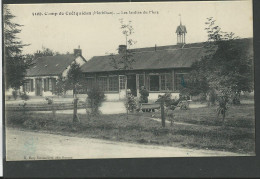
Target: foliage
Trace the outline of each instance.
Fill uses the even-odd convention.
[[[132,22],[130,21],[126,24],[123,19],[120,19],[121,26],[122,32],[125,38],[125,44],[126,48],[124,52],[125,53],[120,54],[120,55],[118,58],[113,54],[110,55],[111,62],[111,66],[116,69],[119,70],[127,70],[132,69],[132,65],[135,61],[135,60],[133,56],[134,52],[130,49],[133,44],[137,42],[135,41],[131,38],[130,37],[134,32],[134,30],[132,26]]]
[[[91,114],[95,115],[99,114],[99,108],[102,104],[103,101],[105,101],[105,97],[104,93],[97,85],[93,85],[93,87],[88,90],[87,93],[88,96],[86,100],[87,104],[87,107],[90,107],[91,111]]]
[[[65,90],[65,79],[64,78],[60,76],[57,81],[57,82],[55,86],[54,93],[59,96],[62,96],[64,94]]]
[[[5,87],[6,89],[10,88],[19,89],[22,84],[25,76],[26,70],[29,68],[31,61],[27,60],[26,59],[22,54],[22,50],[24,46],[29,46],[27,45],[22,43],[17,36],[21,31],[21,29],[22,25],[12,22],[15,17],[11,12],[7,5],[3,5],[3,20],[4,34],[3,32],[4,38],[4,63],[5,83]]]
[[[52,50],[43,46],[42,49],[43,50],[37,50],[34,54],[34,58],[46,56],[54,56],[54,55],[58,53],[56,52],[55,52]]]
[[[181,110],[188,110],[189,108],[189,106],[188,101],[180,101],[178,104],[178,108],[179,106]]]
[[[17,90],[13,90],[12,93],[13,98],[16,100],[18,96],[18,91]]]
[[[29,97],[25,92],[24,92],[20,93],[20,95],[21,99],[26,101],[27,99],[28,101]]]
[[[134,112],[137,108],[138,104],[137,106],[137,102],[134,96],[130,94],[127,96],[127,98],[125,104],[126,109],[130,111],[130,112]]]
[[[205,54],[201,60],[196,62],[192,66],[192,70],[187,81],[187,91],[192,95],[196,95],[201,94],[209,95],[214,90],[221,94],[222,92],[221,88],[227,88],[231,91],[232,95],[229,97],[235,98],[234,102],[239,103],[239,97],[241,92],[251,92],[253,89],[253,66],[252,45],[250,41],[246,42],[241,40],[237,37],[234,36],[234,33],[230,33],[222,32],[220,27],[215,25],[215,20],[209,17],[206,23],[207,27],[205,29],[208,34],[208,40],[204,46],[205,50]],[[211,96],[212,102],[215,100],[213,96]]]
[[[172,96],[170,92],[167,92],[163,95],[158,95],[158,98],[156,102],[160,103],[163,102],[165,106],[169,109],[174,110],[176,108],[179,101],[179,100],[172,99]]]
[[[46,100],[48,105],[54,104],[53,103],[53,99],[46,97],[45,100]]]
[[[68,69],[67,77],[65,81],[65,88],[66,92],[68,90],[73,90],[73,95],[76,95],[77,93],[77,89],[80,84],[80,80],[81,80],[83,74],[81,70],[80,65],[75,62],[73,62],[70,66],[69,71]]]

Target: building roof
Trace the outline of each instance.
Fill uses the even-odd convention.
[[[185,26],[181,24],[177,27],[176,32],[177,34],[182,33],[180,34],[184,33],[187,33],[186,26]]]
[[[196,43],[180,45],[163,46],[133,49],[133,57],[135,61],[132,65],[132,70],[144,70],[163,69],[186,68],[190,68],[193,63],[200,60],[204,56],[206,52],[205,46],[205,42],[201,43]],[[104,56],[94,56],[81,67],[82,71],[87,73],[90,72],[103,72],[116,71],[116,69],[111,65],[112,59],[110,55]],[[245,45],[245,48],[248,48],[249,53],[253,53],[253,41],[252,37],[247,39],[240,39],[236,40],[236,44],[241,44]],[[121,57],[118,53],[112,58],[117,59]]]
[[[199,59],[205,54],[205,50],[203,47],[203,43],[197,43],[195,44],[189,44],[182,46],[178,45],[170,46],[165,46],[145,48],[137,49],[133,49],[134,53],[133,57],[135,61],[132,65],[132,69],[135,70],[161,69],[177,68],[181,68],[190,67],[192,63]],[[82,72],[95,72],[116,71],[111,64],[112,60],[108,54],[107,56],[95,56],[82,66]],[[116,59],[120,58],[120,55],[115,55],[114,58]]]
[[[65,54],[67,55],[62,55],[50,56],[40,57],[33,61],[33,65],[27,71],[26,76],[41,76],[58,75],[62,74],[62,72],[77,58],[72,54]]]

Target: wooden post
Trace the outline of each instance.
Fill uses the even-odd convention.
[[[80,122],[77,114],[77,108],[78,98],[74,98],[74,105],[73,118],[73,122]]]
[[[165,113],[164,108],[164,103],[165,102],[161,101],[161,115],[162,123],[162,127],[165,127],[165,116],[164,111]]]

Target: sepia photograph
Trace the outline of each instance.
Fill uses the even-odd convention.
[[[255,122],[254,77],[253,28],[253,6],[251,0],[243,1],[201,1],[109,3],[53,3],[31,4],[3,4],[3,84],[5,119],[5,161],[61,160],[80,159],[147,158],[176,157],[218,157],[255,156]]]

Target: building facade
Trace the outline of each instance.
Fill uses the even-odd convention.
[[[40,57],[33,61],[31,68],[27,71],[24,84],[21,88],[27,95],[32,96],[51,96],[55,95],[54,91],[55,91],[56,84],[59,77],[64,77],[66,78],[68,70],[70,69],[70,65],[75,62],[81,66],[86,62],[85,58],[82,55],[82,50],[80,49],[74,49],[74,54],[58,55],[52,56],[48,56]],[[67,92],[70,93],[72,92]]]

